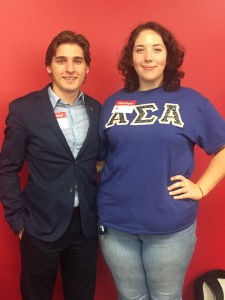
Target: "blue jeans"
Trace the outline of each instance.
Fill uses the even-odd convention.
[[[100,237],[100,243],[103,255],[107,264],[111,271],[117,288],[119,293],[119,300],[129,300],[133,299],[138,300],[182,300],[182,288],[185,274],[192,256],[196,242],[196,225],[195,223],[188,228],[172,234],[154,235],[140,235],[125,233],[107,228],[106,234]]]

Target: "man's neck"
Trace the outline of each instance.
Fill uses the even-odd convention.
[[[59,91],[53,87],[52,90],[64,103],[71,105],[73,105],[73,104],[79,96],[81,92],[80,91],[80,90],[73,92],[63,92]]]

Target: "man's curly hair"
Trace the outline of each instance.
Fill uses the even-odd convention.
[[[182,65],[184,57],[184,50],[180,44],[177,41],[171,32],[164,27],[158,23],[154,22],[147,22],[136,27],[131,33],[127,43],[124,47],[122,51],[121,56],[118,63],[118,68],[120,72],[124,78],[124,85],[125,89],[129,92],[133,92],[139,88],[139,79],[137,74],[133,66],[133,50],[135,42],[140,32],[144,30],[152,30],[158,33],[161,37],[165,45],[167,52],[167,59],[166,66],[164,72],[163,81],[162,85],[166,91],[173,91],[179,89],[180,85],[181,78],[183,78],[185,73],[179,69]]]

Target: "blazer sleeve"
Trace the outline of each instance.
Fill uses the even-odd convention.
[[[10,226],[16,234],[24,227],[23,222],[23,216],[26,210],[25,207],[25,203],[21,189],[20,179],[19,172],[22,170],[25,158],[26,140],[26,132],[23,126],[21,114],[17,111],[17,107],[16,102],[12,102],[9,107],[9,113],[6,119],[5,137],[3,142],[2,149],[0,156],[0,194],[4,209],[6,218]]]

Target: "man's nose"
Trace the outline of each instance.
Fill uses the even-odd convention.
[[[74,62],[72,62],[68,61],[66,65],[66,71],[71,73],[75,71],[75,66]]]

